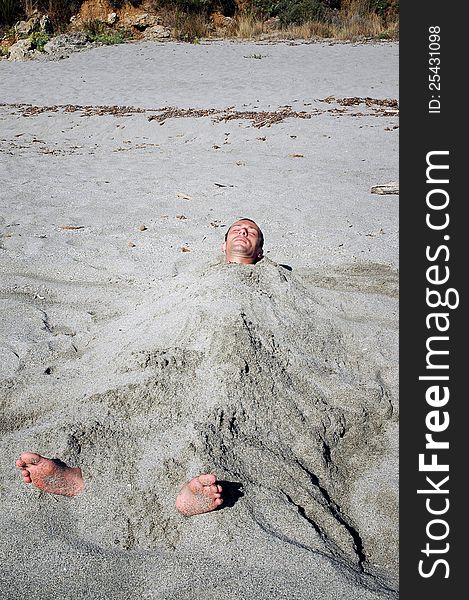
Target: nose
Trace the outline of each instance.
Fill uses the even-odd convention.
[[[243,227],[241,229],[240,227],[239,234],[245,236],[249,235],[248,234],[248,232],[247,228]]]

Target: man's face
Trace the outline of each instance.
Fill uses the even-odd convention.
[[[261,244],[262,236],[260,228],[254,222],[247,220],[240,220],[233,223],[229,229],[226,240],[222,246],[222,250],[225,254],[225,262],[232,262],[246,264],[252,264],[258,261],[262,256],[262,248]]]

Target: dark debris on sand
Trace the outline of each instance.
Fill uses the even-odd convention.
[[[307,119],[326,113],[347,116],[397,116],[399,112],[398,107],[398,101],[394,99],[379,99],[354,97],[340,99],[330,96],[317,101],[322,103],[339,105],[326,109],[315,108],[308,111],[295,111],[289,106],[282,107],[278,110],[268,111],[240,111],[230,107],[223,109],[208,108],[206,109],[165,107],[158,109],[150,109],[138,107],[126,106],[59,105],[45,106],[36,106],[29,104],[0,104],[0,107],[20,109],[22,116],[28,117],[49,112],[79,113],[83,116],[94,116],[109,115],[119,117],[141,114],[153,113],[147,117],[149,121],[155,121],[162,124],[168,119],[181,118],[196,118],[211,117],[214,122],[237,120],[248,120],[255,128],[269,127],[290,118]],[[364,105],[372,112],[351,112],[346,108]]]

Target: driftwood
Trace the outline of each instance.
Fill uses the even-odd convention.
[[[389,182],[389,183],[378,185],[371,187],[371,193],[380,194],[382,195],[387,194],[399,194],[399,182]]]

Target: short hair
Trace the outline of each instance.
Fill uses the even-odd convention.
[[[259,239],[259,244],[261,249],[263,248],[264,240],[263,232],[255,221],[249,218],[239,218],[231,225],[230,226],[226,232],[224,240],[227,241],[227,237],[230,230],[233,225],[239,221],[248,221],[255,224],[258,228],[260,234]]]

